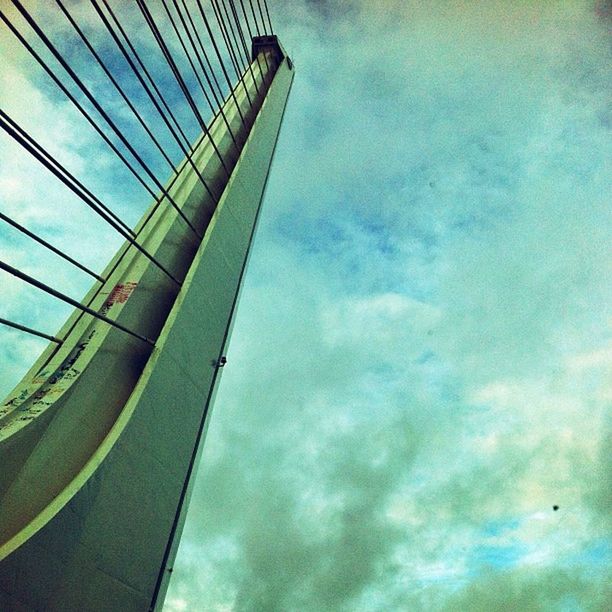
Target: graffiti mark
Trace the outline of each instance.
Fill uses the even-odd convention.
[[[44,383],[47,379],[49,372],[47,371],[43,371],[38,374],[32,379],[32,384],[40,384]]]
[[[137,286],[138,283],[134,282],[127,282],[125,283],[117,284],[110,293],[106,303],[109,307],[116,303],[125,303],[132,293]]]
[[[66,390],[67,385],[58,384],[62,381],[69,383],[81,373],[73,366],[93,338],[96,332],[92,330],[84,340],[78,344],[57,370],[52,373],[47,370],[40,372],[33,378],[31,383],[16,396],[5,402],[0,410],[0,419],[16,408],[23,414],[31,414],[36,415],[53,403],[52,396],[59,396]],[[31,390],[33,384],[40,384],[45,385],[32,394]],[[21,417],[19,420],[30,420]]]
[[[20,404],[28,397],[29,393],[28,389],[23,389],[20,394],[6,401],[4,405],[5,407],[17,406]]]

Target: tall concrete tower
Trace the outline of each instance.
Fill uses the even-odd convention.
[[[61,342],[52,342],[0,408],[0,610],[90,611],[101,610],[141,611],[161,608],[172,566],[207,425],[214,389],[225,361],[224,354],[292,78],[293,66],[274,35],[253,38],[252,63],[193,147],[194,154],[180,164],[165,189],[165,196],[151,207],[57,335]],[[170,197],[178,206],[166,205]],[[21,272],[4,267],[19,277]]]

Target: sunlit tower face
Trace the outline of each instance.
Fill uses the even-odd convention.
[[[80,266],[95,282],[82,301],[8,262],[0,262],[4,273],[75,308],[62,329],[53,335],[4,318],[3,325],[50,340],[48,347],[0,407],[0,609],[65,610],[147,610],[161,606],[178,543],[216,382],[226,361],[225,351],[287,98],[293,78],[293,66],[272,31],[267,7],[213,1],[208,10],[198,5],[153,6],[139,0],[137,15],[157,53],[200,134],[193,139],[159,79],[158,68],[131,32],[135,16],[94,1],[91,16],[129,70],[139,96],[133,95],[116,63],[99,54],[81,17],[60,2],[52,15],[77,39],[159,155],[156,162],[141,152],[135,130],[126,130],[86,82],[92,66],[68,56],[64,43],[41,26],[46,9],[19,4],[1,12],[5,37],[13,35],[154,201],[133,228],[9,114],[1,110],[0,121],[3,130],[125,241],[102,273]],[[73,266],[80,263],[4,214],[3,220]],[[144,118],[139,108],[145,98],[156,114],[156,123]],[[165,161],[170,169],[170,180],[161,181],[155,168]],[[60,77],[47,61],[52,55],[63,69]],[[175,33],[171,43],[162,25]],[[209,104],[212,118],[208,119],[203,100]],[[166,130],[162,139],[151,126]]]

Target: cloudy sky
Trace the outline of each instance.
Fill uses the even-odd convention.
[[[586,1],[288,1],[269,0],[276,29],[295,62],[296,75],[198,477],[166,604],[166,610],[264,611],[513,610],[604,610],[609,599],[611,479],[612,325],[610,166],[611,5]],[[15,51],[0,78],[0,103],[19,115],[71,164],[100,185],[116,208],[135,220],[141,212],[105,181],[114,162],[101,151],[93,164],[89,132],[71,133],[67,103],[32,73],[25,59]],[[47,231],[92,266],[101,267],[119,243],[50,204],[72,205],[64,191],[45,190],[47,206],[27,205],[38,197],[28,160],[0,140],[0,207]],[[53,332],[67,314],[2,278],[2,312]],[[2,387],[7,391],[39,349],[33,340],[2,332]],[[89,282],[38,265],[11,234],[0,233],[2,258],[51,274],[78,296]],[[6,93],[8,80],[36,99],[28,108]],[[69,237],[79,228],[85,234],[78,246]]]

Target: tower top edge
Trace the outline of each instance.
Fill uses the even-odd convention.
[[[252,45],[251,49],[252,55],[252,60],[254,61],[259,53],[263,51],[271,51],[276,55],[279,65],[283,59],[287,58],[289,67],[292,68],[292,62],[276,35],[270,35],[256,36],[252,38]]]

